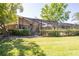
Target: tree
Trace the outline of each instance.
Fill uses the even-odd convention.
[[[76,21],[75,24],[79,24],[79,12],[78,12],[74,13],[74,15],[72,17],[72,21]]]
[[[75,13],[73,16],[73,18],[74,16],[73,21],[74,19],[79,21],[79,12]]]
[[[70,11],[66,11],[66,7],[67,9],[68,4],[60,3],[50,3],[52,4],[47,4],[42,8],[41,12],[41,16],[43,19],[51,22],[52,21],[56,23],[65,21],[69,19],[69,15]]]
[[[17,20],[18,18],[17,14],[15,13],[17,13],[17,9],[19,9],[22,13],[23,10],[22,5],[19,3],[0,3],[0,29],[1,29],[3,34],[5,34],[7,31],[6,27],[4,26],[9,23]]]

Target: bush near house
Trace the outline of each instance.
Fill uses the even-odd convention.
[[[79,31],[78,31],[74,33],[74,36],[79,36]]]
[[[48,37],[52,36],[50,37],[56,37],[69,36],[79,36],[79,30],[73,30],[67,29],[69,30],[42,30],[41,33],[42,36],[50,36]]]
[[[60,32],[56,31],[52,31],[54,32],[50,32],[49,31],[48,36],[52,36],[59,37],[60,36]]]
[[[0,35],[2,35],[2,30],[0,28]]]
[[[29,32],[31,31],[27,29],[11,29],[13,30],[9,30],[9,32],[11,35],[20,36],[28,36],[32,33]]]

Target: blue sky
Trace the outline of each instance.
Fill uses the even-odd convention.
[[[24,11],[21,13],[18,12],[17,14],[23,16],[33,18],[40,18],[40,14],[41,8],[46,4],[42,3],[23,3],[22,6],[23,4]],[[71,21],[72,19],[72,15],[73,17],[74,13],[79,12],[79,4],[75,3],[72,3],[68,4],[67,10],[71,11],[69,20],[65,22],[70,23],[76,23],[76,21]]]
[[[25,3],[27,4],[23,4],[24,9],[23,13],[17,13],[20,15],[33,18],[37,17],[40,18],[40,14],[41,8],[46,4],[42,3]]]

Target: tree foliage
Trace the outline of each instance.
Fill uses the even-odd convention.
[[[73,17],[75,18],[72,18],[79,21],[79,12],[75,13]]]
[[[14,21],[18,19],[18,17],[16,13],[17,13],[17,9],[19,9],[22,13],[23,10],[22,5],[19,3],[0,3],[0,30],[1,28],[4,33],[6,31],[5,24],[7,24]]]
[[[5,23],[5,24],[13,21],[17,19],[17,15],[16,12],[17,14],[17,9],[20,9],[22,12],[22,8],[21,4],[17,3],[0,3],[0,25],[1,23]]]
[[[69,4],[59,3],[50,3],[52,4],[47,4],[42,8],[41,13],[41,17],[46,20],[57,21],[63,21],[68,20],[70,11],[66,11],[66,9],[68,5]]]

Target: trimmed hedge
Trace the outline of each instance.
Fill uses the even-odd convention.
[[[56,31],[52,31],[54,32],[50,32],[49,31],[48,36],[52,36],[59,37],[60,36],[60,32]]]
[[[13,30],[9,30],[9,32],[11,35],[20,36],[28,36],[32,33],[29,32],[31,31],[27,29],[11,29]]]
[[[56,31],[58,30],[54,31],[47,31],[43,30],[42,32],[41,30],[41,35],[44,36],[51,36],[52,38],[52,36],[56,37],[65,36],[79,36],[79,31],[68,30],[64,31]]]

